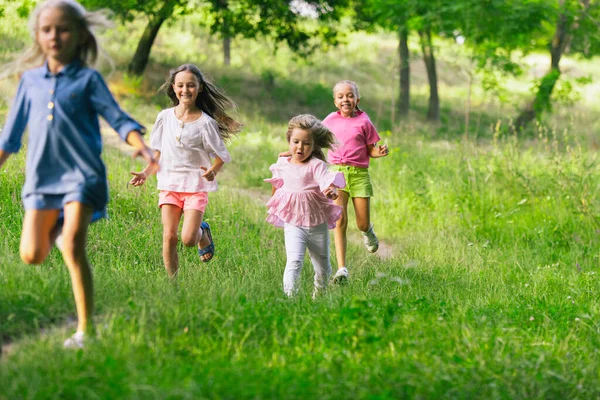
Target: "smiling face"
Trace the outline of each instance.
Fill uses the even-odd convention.
[[[334,104],[339,110],[342,116],[349,118],[355,116],[356,108],[360,100],[357,93],[355,92],[355,88],[350,84],[345,83],[341,83],[336,85],[334,89]]]
[[[309,159],[312,154],[314,147],[314,142],[312,136],[310,132],[299,128],[294,128],[290,134],[289,143],[289,150],[291,154],[291,162],[295,164],[301,164],[305,162]]]
[[[180,104],[185,105],[191,105],[195,104],[196,98],[202,89],[199,81],[195,74],[189,71],[184,70],[175,75],[172,87],[177,98]]]
[[[47,58],[49,67],[52,72],[57,72],[72,61],[76,56],[79,45],[83,43],[84,37],[71,17],[64,11],[57,7],[52,7],[44,10],[39,15],[36,33],[36,39],[42,51]]]

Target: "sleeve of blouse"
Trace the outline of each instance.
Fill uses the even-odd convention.
[[[217,122],[211,119],[205,126],[204,144],[206,149],[220,158],[226,163],[231,161],[231,157],[220,134]]]
[[[271,185],[277,189],[278,189],[283,186],[283,180],[279,166],[281,159],[285,159],[285,157],[281,157],[278,161],[277,163],[273,164],[269,167],[269,169],[272,173],[272,177],[267,179],[264,179],[264,181],[273,184]]]
[[[19,151],[22,145],[22,138],[28,121],[30,106],[30,102],[27,95],[27,85],[23,78],[22,78],[19,84],[18,89],[10,110],[7,116],[4,126],[0,130],[0,149],[8,153],[15,153]]]
[[[367,145],[371,145],[376,143],[381,139],[375,127],[369,118],[367,116],[367,120],[364,126],[364,130],[366,139],[366,143]]]
[[[344,188],[346,184],[344,176],[342,172],[337,172],[329,170],[326,163],[318,159],[319,162],[315,163],[315,165],[313,173],[321,191],[324,190],[333,184],[335,186],[339,188]]]
[[[110,92],[104,80],[98,71],[94,71],[91,80],[90,100],[97,113],[101,115],[125,142],[129,133],[134,130],[139,130],[143,135],[147,130],[131,117],[124,111],[120,107]]]
[[[164,110],[159,112],[157,116],[156,120],[151,132],[150,141],[150,147],[155,150],[162,151],[162,142],[164,126]]]

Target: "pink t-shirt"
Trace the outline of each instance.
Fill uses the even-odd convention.
[[[332,164],[341,164],[365,168],[369,167],[369,159],[368,146],[376,144],[380,139],[376,129],[366,113],[361,111],[357,112],[355,117],[351,118],[343,117],[338,110],[329,114],[323,121],[324,125],[332,131],[338,142],[333,148],[328,151],[328,161]]]
[[[267,221],[277,227],[283,227],[285,223],[305,227],[314,227],[326,222],[329,228],[333,229],[342,212],[342,207],[336,205],[321,192],[332,184],[340,188],[345,187],[346,183],[342,173],[330,171],[325,162],[314,157],[302,164],[292,164],[289,157],[280,157],[277,162],[270,167],[273,177],[265,180],[273,185],[277,190],[267,203],[268,211]]]

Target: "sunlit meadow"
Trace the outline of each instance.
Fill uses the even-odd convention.
[[[394,114],[397,80],[396,40],[392,34],[349,34],[346,44],[303,61],[265,41],[234,41],[232,66],[221,66],[220,43],[199,28],[194,16],[161,30],[144,79],[132,79],[123,72],[142,29],[136,24],[120,26],[101,37],[117,68],[101,67],[122,107],[149,127],[168,100],[157,90],[171,68],[188,61],[196,63],[237,101],[245,128],[229,145],[233,159],[220,177],[220,191],[211,195],[207,216],[213,228],[217,254],[212,263],[202,264],[194,250],[180,247],[181,272],[176,284],[167,279],[161,259],[161,230],[154,179],[142,188],[127,187],[129,172],[143,166],[109,145],[104,152],[112,192],[108,219],[91,225],[88,249],[95,276],[97,336],[81,351],[65,351],[60,344],[73,329],[74,307],[68,274],[56,249],[41,266],[23,266],[18,251],[23,210],[20,201],[25,151],[9,159],[0,171],[0,329],[4,349],[0,362],[0,399],[30,398],[225,399],[301,399],[492,398],[587,399],[600,397],[598,274],[600,234],[600,173],[595,146],[598,85],[579,86],[580,99],[556,104],[555,113],[521,137],[511,133],[510,124],[548,55],[529,56],[522,60],[525,72],[519,79],[506,78],[503,97],[481,91],[477,75],[473,82],[468,131],[465,124],[468,64],[459,45],[439,41],[439,60],[443,123],[434,126],[424,122],[427,94],[426,78],[414,42],[413,105],[409,123]],[[339,79],[354,79],[361,87],[362,103],[391,149],[391,156],[371,162],[375,191],[371,212],[376,231],[391,249],[389,259],[368,254],[360,242],[351,242],[349,253],[350,284],[332,288],[315,302],[311,298],[312,267],[306,259],[300,295],[289,300],[280,289],[285,259],[283,233],[264,223],[268,167],[285,147],[285,123],[294,115],[307,112],[323,117],[333,110],[330,87]],[[566,79],[597,74],[597,63],[566,59]],[[2,49],[28,42],[23,33],[0,28]],[[16,82],[2,81],[1,122]],[[357,238],[355,226],[351,224],[351,238]]]

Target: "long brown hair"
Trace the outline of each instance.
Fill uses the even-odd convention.
[[[176,106],[180,103],[173,88],[175,77],[179,72],[188,71],[195,75],[200,85],[200,91],[195,102],[196,106],[203,112],[207,114],[217,122],[223,140],[228,140],[235,134],[240,131],[243,124],[230,117],[226,112],[227,108],[236,109],[237,105],[234,101],[224,94],[222,90],[206,79],[198,67],[192,64],[184,64],[170,71],[169,77],[159,90],[165,90],[173,105]]]

